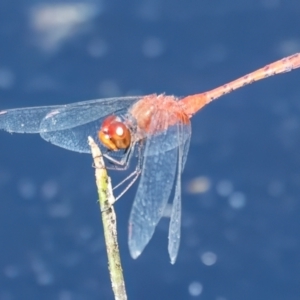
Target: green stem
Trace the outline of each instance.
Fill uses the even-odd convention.
[[[102,216],[103,227],[108,259],[109,269],[113,292],[116,300],[126,300],[127,298],[124,279],[123,275],[117,238],[116,217],[115,211],[113,205],[115,201],[112,190],[111,182],[105,167],[103,157],[98,146],[90,136],[88,139],[94,161],[96,181],[98,192],[100,208]]]

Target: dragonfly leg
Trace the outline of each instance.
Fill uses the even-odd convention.
[[[131,159],[133,152],[134,152],[135,144],[132,144],[126,151],[124,156],[119,160],[114,158],[108,154],[103,154],[103,156],[113,165],[111,166],[107,166],[107,169],[118,170],[125,170],[128,168],[130,159]]]
[[[120,199],[127,191],[135,182],[139,176],[141,172],[141,170],[142,169],[138,168],[128,176],[113,188],[113,190],[117,189],[118,188],[131,178],[134,177],[125,188],[118,196],[114,198],[114,202],[112,203],[110,203],[110,205],[104,209],[101,209],[101,211],[102,213],[107,211],[111,206],[112,205]]]
[[[134,178],[130,181],[130,182],[120,194],[115,198],[115,202],[121,198],[127,191],[135,182],[138,178],[141,172],[141,170],[139,169],[137,169],[128,176],[122,182],[117,185],[114,189],[119,187],[128,180],[132,177]]]
[[[133,177],[133,178],[120,194],[115,198],[115,202],[120,199],[135,182],[138,178],[141,173],[142,167],[142,162],[143,160],[141,150],[141,145],[139,145],[138,149],[139,153],[138,158],[138,162],[135,171],[133,172],[118,184],[112,189],[114,190],[118,188],[126,182]]]
[[[116,190],[117,189],[127,181],[131,178],[135,176],[137,172],[137,170],[134,171],[124,179],[115,186],[114,185],[113,190]]]

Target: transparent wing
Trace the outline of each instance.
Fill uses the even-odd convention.
[[[74,127],[78,127],[86,124],[115,113],[122,114],[127,113],[129,107],[138,100],[142,97],[124,97],[120,98],[111,98],[94,100],[85,102],[81,102],[79,106],[75,103],[70,106],[59,109],[52,110],[50,113],[45,116],[40,125],[40,132],[48,132],[61,130],[70,129]]]
[[[182,127],[183,141],[184,139],[183,147],[181,151],[182,151],[182,172],[184,168],[186,163],[187,158],[190,145],[192,131],[191,133],[191,124],[187,125],[189,126],[183,127]]]
[[[190,142],[191,132],[191,126],[189,125],[182,126],[180,123],[178,126],[178,139],[184,142],[179,144],[178,151],[178,165],[175,186],[175,191],[172,208],[169,229],[169,233],[168,240],[169,238],[168,246],[168,250],[172,265],[176,260],[180,244],[181,228],[181,176],[186,160]]]
[[[36,133],[54,131],[67,129],[93,121],[108,114],[121,110],[128,107],[141,98],[142,97],[123,97],[121,98],[113,98],[99,99],[74,103],[65,105],[46,106],[22,108],[4,110],[0,111],[0,128],[9,132],[26,133]]]
[[[87,142],[88,136],[92,136],[98,142],[98,137],[97,135],[103,120],[107,115],[115,114],[125,114],[130,106],[142,97],[124,97],[122,98],[114,98],[100,99],[75,103],[67,105],[23,108],[0,111],[0,128],[10,132],[25,133],[40,133],[43,139],[63,148],[77,152],[90,153],[90,149]],[[99,142],[101,148],[102,146]]]
[[[103,121],[106,116],[98,119],[94,121],[90,121],[89,123],[77,126],[73,126],[72,128],[68,129],[53,131],[49,131],[41,132],[40,134],[43,139],[53,144],[71,151],[75,151],[81,153],[90,153],[90,147],[88,143],[88,136],[91,136],[101,149],[102,152],[108,150],[99,142],[98,133],[99,130]],[[114,156],[114,153],[110,154]]]
[[[183,154],[182,163],[184,167],[187,157],[190,140],[191,132],[191,127],[190,123],[188,124],[183,124],[179,123],[175,126],[171,127],[172,129],[168,131],[173,133],[169,133],[168,139],[164,141],[164,144],[159,147],[152,147],[148,149],[147,153],[144,153],[145,156],[150,155],[156,155],[174,148],[177,148],[180,144],[182,148],[183,146],[182,152]],[[181,128],[181,134],[179,135],[178,126],[182,127]]]
[[[43,119],[47,114],[53,110],[62,108],[62,106],[44,106],[46,107],[40,106],[42,107],[35,107],[21,108],[5,110],[0,111],[0,129],[10,132],[23,133],[40,133],[40,124]]]
[[[174,144],[174,139],[178,139],[177,129],[177,125],[169,127],[167,131],[147,137],[147,144],[146,142],[141,178],[131,212],[129,222],[129,247],[132,258],[137,258],[141,253],[150,240],[158,223],[162,216],[171,193],[177,169],[178,153],[177,147],[168,147],[171,145],[178,145],[179,141]],[[167,111],[159,111],[152,120],[151,126],[155,126],[156,122],[167,122],[167,118],[174,117]],[[165,147],[169,150],[162,151]]]

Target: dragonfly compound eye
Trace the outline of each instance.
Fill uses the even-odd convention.
[[[128,128],[127,127],[118,117],[114,116],[109,116],[104,120],[101,128],[98,134],[99,138],[103,145],[107,147],[109,150],[118,151],[116,150],[126,149],[130,146],[131,138],[131,134]]]

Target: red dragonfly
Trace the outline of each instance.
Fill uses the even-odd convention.
[[[91,153],[87,140],[90,135],[105,152],[104,156],[110,161],[115,169],[126,169],[132,157],[137,154],[138,160],[136,170],[131,177],[131,185],[140,174],[140,179],[129,220],[129,247],[132,258],[137,258],[153,236],[156,226],[162,217],[169,198],[173,195],[173,202],[170,219],[168,250],[172,264],[176,261],[180,242],[181,212],[181,176],[187,157],[191,134],[190,118],[204,106],[214,100],[239,88],[259,80],[278,74],[290,71],[300,67],[300,52],[277,61],[224,85],[203,93],[188,96],[181,99],[171,96],[155,94],[137,97],[125,97],[85,101],[66,105],[33,107],[4,110],[0,111],[0,128],[9,132],[26,133],[39,133],[43,139],[66,149],[79,152]]]

